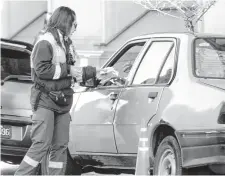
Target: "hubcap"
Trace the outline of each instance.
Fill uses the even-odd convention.
[[[158,175],[176,175],[176,163],[175,156],[173,151],[169,149],[168,149],[164,151],[160,159],[159,165],[158,168]]]

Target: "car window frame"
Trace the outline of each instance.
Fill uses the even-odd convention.
[[[140,59],[138,63],[138,64],[135,69],[132,73],[132,75],[128,81],[127,87],[141,87],[152,86],[156,86],[160,87],[161,86],[165,87],[170,85],[173,81],[176,75],[179,51],[180,40],[178,38],[172,37],[155,37],[150,39],[148,45],[145,49],[145,51],[141,58]],[[159,79],[159,75],[160,75],[164,67],[169,55],[165,58],[160,68],[160,70],[157,75],[157,77],[154,83],[152,84],[136,84],[134,85],[132,84],[133,82],[138,69],[139,68],[141,63],[145,56],[151,46],[153,42],[165,42],[163,41],[168,42],[173,42],[174,44],[175,49],[174,60],[172,75],[168,83],[164,83],[158,84],[157,81]]]
[[[93,90],[111,89],[118,88],[122,88],[126,87],[128,83],[129,75],[130,75],[133,68],[135,64],[144,53],[149,44],[149,40],[150,40],[149,38],[146,38],[142,39],[135,39],[127,42],[112,55],[101,68],[104,68],[110,66],[111,63],[115,61],[116,58],[116,62],[118,61],[120,57],[118,58],[117,58],[123,51],[128,46],[132,44],[145,42],[145,43],[142,48],[138,55],[137,56],[129,73],[128,74],[128,78],[125,84],[120,86],[98,86],[94,88],[90,88]]]

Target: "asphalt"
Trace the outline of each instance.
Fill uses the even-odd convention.
[[[133,171],[129,171],[129,170],[124,171],[112,169],[97,169],[93,168],[89,167],[91,168],[86,168],[85,173],[81,175],[132,175],[134,174]],[[194,168],[185,170],[185,175],[215,175],[215,174],[211,172],[208,168],[209,167],[197,167],[199,168]],[[19,165],[14,165],[3,162],[2,163],[1,161],[0,166],[1,175],[14,175],[15,172],[18,166]]]

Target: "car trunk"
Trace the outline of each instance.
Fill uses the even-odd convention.
[[[32,84],[29,82],[20,82],[20,80],[17,81],[13,80],[14,81],[10,80],[6,82],[5,82],[3,86],[1,88],[1,114],[4,115],[9,115],[21,117],[20,116],[26,117],[30,117],[32,113],[30,103],[30,88]]]
[[[1,40],[1,114],[4,115],[22,116],[29,117],[32,113],[29,98],[30,100],[30,88],[32,84],[30,73],[30,55],[32,48],[32,45],[20,42],[16,42],[5,40]]]
[[[7,145],[13,145],[17,146],[26,147],[30,145],[30,140],[25,138],[28,128],[31,123],[31,119],[32,113],[30,102],[30,89],[32,85],[31,77],[30,62],[30,56],[32,49],[32,45],[26,43],[1,39],[1,130],[2,144]],[[12,139],[10,140],[3,140],[5,139]]]
[[[32,123],[31,118],[32,112],[30,104],[30,90],[32,83],[30,73],[31,73],[30,66],[30,56],[32,48],[32,45],[26,43],[1,39],[1,136],[2,140],[1,142],[3,151],[2,152],[3,154],[7,154],[7,146],[25,147],[29,147],[30,143],[30,139],[28,139],[29,127]]]

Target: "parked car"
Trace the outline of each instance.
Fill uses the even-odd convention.
[[[27,43],[17,41],[13,41],[1,39],[1,160],[8,162],[12,162],[18,164],[21,160],[25,154],[27,150],[31,144],[30,135],[30,126],[32,123],[31,119],[32,113],[29,99],[30,93],[30,88],[32,84],[30,76],[30,68],[29,59],[33,46]]]
[[[102,67],[112,67],[118,71],[119,75],[103,83],[94,88],[90,86],[77,88],[71,110],[70,139],[69,146],[67,172],[72,171],[77,162],[83,167],[90,165],[97,167],[107,167],[135,169],[140,134],[141,122],[147,127],[151,166],[148,167],[153,169],[153,174],[181,175],[184,168],[197,167],[203,165],[209,165],[211,170],[218,174],[225,174],[225,47],[225,36],[185,33],[159,33],[136,37],[125,43]],[[6,81],[2,87],[2,112],[3,116],[2,125],[9,125],[5,129],[12,128],[11,136],[2,136],[2,154],[6,154],[7,150],[16,151],[17,147],[26,148],[24,138],[28,139],[31,114],[25,114],[29,108],[28,101],[30,84],[26,79],[22,81],[17,77]],[[14,129],[19,127],[23,136],[16,141],[13,137],[16,133]],[[48,156],[42,161],[42,171],[46,169]],[[19,116],[26,117],[28,123],[21,125]],[[6,112],[6,108],[11,110]]]

